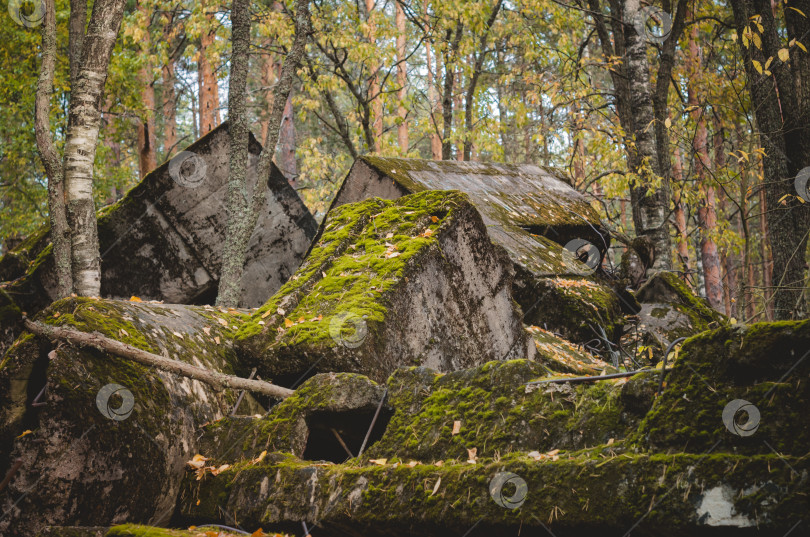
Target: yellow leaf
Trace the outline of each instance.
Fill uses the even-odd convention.
[[[31,430],[25,430],[18,436],[15,438],[21,438],[25,436],[33,433],[33,431]]]
[[[760,62],[756,60],[752,60],[752,63],[755,69],[761,74],[763,73],[763,68]]]
[[[261,315],[261,318],[263,319],[270,315],[272,312],[273,311],[269,310],[265,312]]]
[[[752,40],[757,49],[761,49],[762,42],[759,34],[754,33],[752,36]]]
[[[799,13],[801,16],[806,18],[806,16],[802,11],[797,8],[790,6],[788,6],[788,9],[791,9]]]
[[[263,531],[263,530],[264,529],[260,528],[251,534],[251,537],[262,537],[266,535]]]
[[[769,57],[764,66],[765,71],[766,70],[769,69],[770,66],[773,60],[773,56]]]
[[[135,296],[131,296],[130,301],[135,302],[142,302],[142,301],[139,297]]]
[[[294,325],[294,323],[293,321],[289,319],[285,319],[284,323],[286,327],[290,327]]]
[[[796,46],[797,46],[802,49],[805,53],[807,53],[807,49],[806,48],[801,42],[797,41],[796,42]]]
[[[60,312],[55,312],[53,315],[54,318],[58,318],[61,315]]]
[[[302,323],[306,321],[306,320],[303,316],[301,317],[297,320],[298,323]]]
[[[778,51],[778,55],[779,59],[783,62],[787,62],[789,59],[789,51],[787,48],[783,48]]]
[[[216,344],[220,344],[220,340],[219,336],[215,336],[214,339]]]
[[[205,463],[209,459],[197,453],[190,461],[187,461],[187,464],[191,467],[196,469],[200,469],[204,467]]]
[[[372,459],[368,462],[370,462],[373,464],[383,466],[387,463],[387,459],[383,458],[379,459]]]
[[[438,217],[434,216],[431,216],[431,220],[433,223],[437,223],[438,221]]]
[[[259,462],[263,461],[267,454],[267,451],[265,450],[261,452],[259,456],[252,460],[252,463],[255,464],[259,463]]]

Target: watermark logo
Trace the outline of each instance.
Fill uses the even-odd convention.
[[[106,418],[118,421],[122,421],[128,418],[132,413],[134,406],[134,397],[131,391],[119,384],[111,383],[102,387],[99,391],[96,397],[96,404],[99,410]],[[121,405],[117,408],[111,407],[111,400],[114,395],[118,395],[121,399]]]
[[[18,24],[27,28],[33,28],[39,26],[43,22],[45,9],[44,0],[9,0],[8,7],[8,11],[12,19]]]
[[[348,348],[356,348],[360,346],[366,338],[368,331],[367,323],[364,318],[356,314],[349,312],[343,312],[333,317],[330,322],[329,329],[329,334],[335,342]],[[344,334],[346,325],[349,325],[350,334]]]
[[[489,491],[492,498],[499,506],[509,509],[516,509],[522,506],[526,499],[528,494],[528,487],[526,481],[516,474],[509,472],[500,472],[493,477],[489,484]]]
[[[810,202],[810,167],[806,167],[798,172],[794,182],[795,189],[799,197],[806,202]]]
[[[656,6],[646,6],[637,12],[634,22],[634,26],[637,33],[640,37],[644,37],[647,41],[661,45],[667,40],[671,33],[673,28],[672,16],[662,9]]]
[[[169,173],[173,180],[182,186],[189,188],[196,188],[202,184],[205,179],[207,170],[207,165],[204,159],[195,153],[188,151],[182,151],[170,160],[168,169]]]
[[[751,436],[756,433],[760,423],[760,411],[756,406],[745,400],[737,399],[728,403],[725,407],[722,414],[722,419],[725,426],[732,434],[743,437]],[[741,424],[743,415],[746,415],[746,421]]]
[[[601,261],[601,254],[598,248],[590,242],[584,239],[577,238],[570,241],[564,246],[563,257],[563,261],[572,273],[579,275],[590,275],[597,269]]]

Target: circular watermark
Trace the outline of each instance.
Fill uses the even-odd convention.
[[[182,151],[170,160],[168,169],[169,173],[173,180],[182,186],[189,188],[196,188],[201,185],[205,179],[207,170],[207,165],[204,159],[195,153],[188,151]]]
[[[38,26],[43,23],[45,7],[44,0],[9,0],[8,7],[9,14],[16,23],[27,28],[33,28]]]
[[[96,397],[96,404],[99,410],[106,418],[118,421],[122,421],[128,418],[132,413],[134,405],[134,397],[131,391],[119,384],[111,383],[102,387],[99,391]],[[122,401],[120,407],[116,408],[111,407],[110,400],[116,394],[121,397]]]
[[[656,6],[647,6],[637,11],[634,23],[635,30],[640,37],[645,37],[647,41],[662,45],[668,38],[672,32],[673,27],[673,23],[671,15],[662,9]]]
[[[528,494],[528,487],[526,481],[516,474],[509,472],[500,472],[491,479],[489,485],[489,491],[492,498],[499,506],[509,509],[516,509],[522,506],[525,501]]]
[[[799,197],[806,202],[810,202],[810,167],[805,167],[797,173],[794,183],[795,189]]]
[[[335,342],[348,348],[356,348],[360,346],[366,338],[368,331],[367,324],[365,318],[350,312],[343,312],[333,317],[330,322],[329,329],[329,334]],[[344,328],[347,324],[350,325],[352,332],[348,335],[344,335]]]
[[[760,422],[760,411],[756,406],[745,400],[737,399],[728,403],[725,407],[722,414],[722,419],[725,426],[732,434],[743,437],[752,436],[758,429]],[[746,422],[740,423],[742,415],[746,415]]]
[[[584,239],[577,238],[570,241],[564,246],[563,255],[563,261],[566,265],[574,274],[581,275],[589,275],[596,271],[601,261],[601,254],[598,248],[592,243]]]

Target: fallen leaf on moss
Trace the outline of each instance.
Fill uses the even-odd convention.
[[[205,461],[210,459],[205,457],[200,454],[196,454],[190,461],[187,461],[187,464],[191,467],[196,469],[203,468]]]
[[[135,302],[142,302],[142,299],[136,296],[131,296],[130,299],[130,301]]]
[[[437,481],[431,493],[431,496],[435,495],[438,490],[439,490],[441,483],[441,476]]]
[[[383,458],[381,459],[371,459],[369,462],[373,464],[384,466],[387,462],[387,459]]]
[[[285,327],[290,327],[294,325],[295,324],[292,320],[288,319],[285,319],[284,323]]]
[[[262,461],[266,457],[267,453],[267,451],[265,450],[261,452],[259,456],[252,460],[252,464],[256,464]]]
[[[221,318],[217,318],[217,321],[222,325],[226,327],[228,323],[227,320]]]
[[[461,421],[454,421],[452,432],[451,434],[454,435],[459,434],[461,429]]]
[[[18,436],[15,438],[21,438],[28,435],[33,433],[33,431],[31,430],[25,430]]]

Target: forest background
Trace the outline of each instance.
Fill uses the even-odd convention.
[[[641,3],[637,0],[409,0],[314,0],[310,5],[313,30],[284,113],[275,161],[319,220],[354,160],[360,154],[535,164],[563,168],[576,188],[589,196],[616,237],[607,268],[618,266],[629,237],[644,236],[656,247],[655,266],[677,272],[717,309],[743,322],[803,315],[807,272],[808,194],[807,137],[799,125],[810,116],[807,20],[805,2],[685,0]],[[148,172],[227,119],[231,45],[230,5],[210,1],[129,0],[111,61],[102,104],[102,127],[94,165],[93,193],[97,207],[114,202]],[[41,59],[39,29],[19,18],[40,8],[33,2],[10,0],[6,22],[0,26],[0,239],[4,252],[48,220],[47,177],[36,148],[34,104]],[[294,37],[293,2],[252,1],[251,53],[247,81],[248,124],[260,141],[266,137],[274,87]],[[55,146],[63,149],[69,100],[68,0],[56,0],[55,92],[50,111]],[[636,15],[627,21],[628,4]]]

